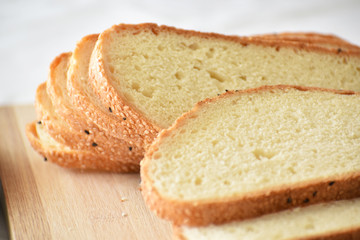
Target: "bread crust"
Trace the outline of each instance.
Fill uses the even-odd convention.
[[[52,148],[45,147],[42,142],[38,135],[36,128],[36,124],[41,124],[39,123],[33,122],[26,125],[26,134],[29,141],[31,145],[39,154],[43,156],[46,160],[56,164],[62,167],[75,169],[103,171],[125,173],[139,172],[139,168],[138,164],[130,163],[123,163],[115,161],[109,161],[107,157],[102,155],[96,154],[92,152],[83,150],[65,150],[67,149],[60,150]]]
[[[293,41],[302,43],[315,44],[322,47],[333,49],[337,51],[346,51],[350,50],[356,52],[360,51],[359,47],[348,42],[334,35],[327,34],[329,35],[315,33],[297,32],[282,32],[284,33],[266,34],[256,35],[251,37],[255,38],[259,37],[271,40],[279,40],[279,39],[287,41]]]
[[[129,150],[129,144],[123,140],[119,140],[115,143],[113,143],[113,149],[107,148],[107,145],[112,143],[103,143],[104,140],[96,136],[94,137],[90,129],[85,132],[80,133],[74,130],[52,109],[51,100],[47,97],[46,88],[46,83],[44,83],[39,85],[36,94],[36,98],[35,105],[38,117],[49,134],[51,136],[60,143],[69,147],[82,151],[84,150],[96,153],[108,159],[107,161],[114,161],[138,164],[143,156],[143,152],[138,153],[138,148],[136,148]]]
[[[40,97],[42,88],[39,87],[36,97],[36,103],[37,109],[42,109],[43,115],[42,120],[47,128],[49,133],[58,141],[75,149],[86,149],[107,156],[110,160],[124,162],[130,162],[138,164],[142,158],[145,150],[122,139],[115,138],[103,132],[82,112],[75,109],[71,102],[70,98],[67,94],[66,89],[61,89],[59,81],[62,81],[61,77],[66,81],[66,69],[61,69],[67,66],[71,55],[70,53],[64,53],[55,58],[50,67],[49,78],[46,84],[46,89],[55,110],[55,113],[59,115],[58,119],[67,123],[70,129],[65,129],[61,127],[53,121],[55,114],[48,111],[41,105],[45,104]],[[58,74],[65,74],[65,76],[60,76]]]
[[[277,51],[281,48],[290,48],[296,51],[301,50],[319,52],[325,54],[330,54],[344,57],[355,56],[360,57],[360,50],[351,46],[343,40],[339,41],[332,37],[324,37],[334,42],[343,44],[347,49],[322,47],[319,43],[320,40],[314,39],[310,41],[290,40],[286,40],[286,37],[282,40],[272,38],[260,37],[249,37],[229,36],[213,33],[205,33],[194,31],[179,29],[167,26],[160,26],[150,23],[145,24],[133,25],[122,24],[116,25],[102,33],[99,37],[91,57],[89,70],[90,74],[91,82],[94,91],[104,105],[110,107],[115,115],[121,118],[125,118],[129,120],[120,130],[123,138],[147,149],[162,128],[144,117],[139,110],[126,101],[110,82],[111,76],[110,70],[104,55],[104,46],[105,42],[112,38],[111,33],[124,34],[135,34],[145,31],[154,33],[165,32],[174,33],[185,36],[194,36],[206,39],[218,39],[224,41],[229,41],[238,43],[244,46],[251,44],[275,48]],[[326,42],[324,39],[320,41]]]
[[[254,192],[241,197],[234,197],[204,201],[180,201],[162,196],[155,187],[153,181],[149,174],[149,168],[153,154],[158,148],[159,144],[174,130],[181,126],[204,105],[235,94],[255,94],[264,91],[270,91],[279,90],[286,91],[290,89],[295,89],[301,91],[323,91],[338,94],[360,96],[360,92],[335,90],[312,87],[281,85],[276,86],[265,86],[253,89],[234,91],[229,91],[217,97],[201,101],[190,111],[184,114],[169,128],[162,131],[150,147],[146,153],[144,159],[141,163],[142,194],[148,206],[160,217],[171,221],[176,225],[201,226],[211,224],[219,224],[235,220],[242,220],[257,217],[267,213],[271,213],[296,207],[335,200],[356,198],[354,197],[360,197],[360,172],[331,178],[326,178],[268,189],[258,192]],[[318,193],[313,197],[315,191]],[[288,202],[289,197],[292,200]]]
[[[333,232],[326,233],[319,235],[306,237],[304,238],[298,238],[298,240],[356,240],[360,238],[360,226],[358,227],[357,227],[346,229],[341,230]],[[173,238],[176,240],[186,240],[185,236],[183,235],[182,230],[180,226],[173,225]]]
[[[73,105],[77,110],[82,112],[104,132],[109,135],[115,138],[122,139],[122,134],[119,134],[119,130],[126,124],[126,120],[113,114],[110,109],[105,107],[92,91],[92,89],[89,81],[87,81],[89,85],[85,90],[84,84],[81,79],[89,79],[88,71],[91,53],[99,35],[96,34],[86,36],[79,41],[71,57],[67,77],[68,77],[67,86]],[[133,141],[129,141],[129,145],[135,145]],[[86,65],[82,62],[88,63]]]

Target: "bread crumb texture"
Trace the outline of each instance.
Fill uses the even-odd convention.
[[[237,94],[226,94],[213,101],[200,104],[163,135],[150,157],[148,174],[155,188],[163,198],[185,201],[204,200],[237,197],[249,193],[320,179],[326,179],[360,172],[360,97],[356,95],[346,95],[323,91],[302,91],[289,88],[284,90],[278,89]]]
[[[183,113],[191,109],[194,104],[206,98],[222,93],[227,89],[231,90],[252,88],[264,85],[286,84],[323,87],[337,89],[360,90],[360,58],[356,56],[340,55],[297,48],[286,47],[264,46],[257,44],[244,44],[224,38],[204,37],[189,33],[179,34],[171,30],[165,30],[154,33],[149,27],[141,30],[129,28],[123,31],[116,31],[108,32],[109,37],[104,40],[103,46],[105,68],[112,80],[111,84],[127,103],[139,111],[144,117],[162,128],[167,128]]]

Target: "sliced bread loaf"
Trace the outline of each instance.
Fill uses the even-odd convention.
[[[343,240],[347,239],[351,240],[360,239],[360,198],[350,200],[344,200],[323,204],[319,204],[302,208],[298,208],[268,215],[253,219],[220,225],[214,225],[203,227],[174,227],[174,231],[177,239],[186,240],[219,240],[217,239],[230,240],[243,239],[250,240],[268,240],[319,239],[323,240],[328,239],[334,240],[335,239]]]
[[[244,89],[263,85],[288,84],[316,86],[339,89],[360,90],[360,53],[351,49],[340,51],[336,48],[329,48],[309,42],[264,39],[264,38],[226,36],[217,34],[182,30],[153,24],[144,24],[140,25],[117,25],[105,31],[100,35],[91,58],[90,67],[90,75],[94,90],[106,106],[111,108],[114,114],[127,119],[129,124],[123,127],[124,137],[134,141],[133,137],[139,137],[143,139],[144,145],[151,143],[159,131],[170,126],[176,118],[190,109],[196,102],[223,92],[227,89]]]
[[[82,112],[103,131],[112,136],[117,138],[121,138],[127,133],[124,127],[129,124],[124,114],[120,116],[113,115],[111,107],[105,107],[100,100],[94,93],[89,81],[89,63],[91,54],[98,38],[97,34],[92,35],[86,36],[78,42],[76,47],[71,57],[67,77],[67,87],[72,101],[72,105],[79,111]],[[127,139],[130,139],[129,144],[136,144],[141,145],[141,138],[137,138],[136,136],[128,136]]]
[[[119,171],[123,172],[127,169],[130,171],[135,171],[135,168],[128,168],[128,166],[134,165],[138,165],[144,154],[136,152],[137,149],[131,152],[125,140],[122,144],[115,145],[116,152],[112,151],[106,147],[108,143],[103,143],[99,137],[95,138],[87,129],[85,134],[81,134],[76,131],[72,130],[70,126],[55,112],[50,99],[47,94],[46,89],[46,83],[41,83],[36,91],[35,108],[39,119],[41,123],[41,132],[45,131],[57,144],[63,146],[56,149],[71,149],[71,154],[67,153],[61,158],[64,159],[68,158],[71,163],[68,167],[78,168],[78,165],[84,165],[84,169],[88,168],[93,169],[91,166],[96,166],[92,161],[102,161],[97,165],[101,166],[116,166]],[[42,150],[48,153],[44,155],[50,155],[51,149],[45,148],[48,146],[44,140],[38,140],[41,142]],[[116,168],[109,168],[109,171],[116,171]],[[73,162],[77,160],[81,161],[77,165]],[[89,158],[94,158],[88,164],[87,162]],[[80,157],[83,155],[89,156],[88,158]],[[122,164],[124,164],[124,168],[118,167]],[[62,156],[56,153],[59,159]],[[79,157],[75,157],[76,153],[80,155]],[[104,167],[98,170],[106,170]],[[58,163],[58,160],[53,162]],[[53,156],[51,157],[57,159]]]
[[[89,79],[89,63],[91,55],[99,35],[96,34],[86,36],[78,42],[76,47],[71,56],[69,66],[67,77],[67,87],[74,107],[85,114],[88,118],[98,125],[102,130],[115,137],[120,138],[125,135],[131,144],[143,145],[140,137],[134,136],[132,131],[128,131],[131,127],[127,120],[125,112],[118,116],[113,113],[111,107],[106,107],[95,94],[92,89]],[[287,34],[265,35],[259,35],[255,38],[275,40],[286,40],[307,43],[325,44],[337,49],[340,48],[346,49],[350,48],[359,49],[337,37],[312,33],[285,33]],[[122,128],[122,132],[118,130]]]
[[[93,133],[91,129],[87,130],[83,132],[74,131],[68,123],[60,116],[55,112],[51,101],[46,91],[46,83],[41,83],[36,92],[35,103],[35,107],[38,115],[38,119],[40,119],[47,133],[51,136],[58,142],[73,149],[81,150],[85,150],[99,154],[109,159],[106,161],[130,162],[138,165],[143,156],[142,152],[139,153],[138,148],[133,149],[129,149],[129,144],[125,141],[116,139],[116,142],[106,141],[110,139],[104,138],[101,134],[100,136]]]
[[[212,223],[217,224],[237,219],[246,219],[289,208],[327,201],[360,197],[360,93],[291,86],[266,86],[261,88],[234,92],[230,91],[218,97],[201,102],[177,120],[173,126],[163,131],[147,152],[143,161],[141,171],[143,195],[148,204],[159,216],[170,220],[178,225],[204,225]]]
[[[127,173],[134,172],[138,172],[139,168],[138,164],[131,163],[127,163],[115,161],[109,161],[106,155],[95,154],[94,152],[83,150],[75,150],[58,142],[49,135],[44,129],[41,122],[35,123],[29,123],[26,127],[26,134],[29,141],[33,148],[39,153],[44,156],[45,160],[55,163],[63,167],[70,168],[86,170],[91,170],[117,172],[123,172]]]
[[[144,151],[143,149],[131,144],[125,140],[113,137],[102,131],[81,111],[79,111],[72,105],[71,98],[69,97],[66,85],[67,77],[67,67],[69,63],[70,54],[66,53],[59,56],[52,62],[50,69],[49,78],[46,84],[47,89],[47,93],[42,90],[40,86],[37,97],[37,105],[43,108],[44,112],[47,112],[48,117],[52,117],[55,113],[59,116],[55,117],[58,121],[54,124],[58,127],[52,129],[58,131],[54,135],[52,130],[48,132],[60,142],[60,138],[66,141],[61,142],[75,149],[87,149],[108,156],[109,160],[113,160],[123,162],[132,162],[138,164],[142,158]],[[45,123],[46,127],[49,124]],[[50,99],[48,98],[47,94],[49,95]]]

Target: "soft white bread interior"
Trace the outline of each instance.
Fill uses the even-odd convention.
[[[90,73],[94,89],[105,105],[112,108],[115,114],[129,118],[135,123],[124,128],[124,137],[139,136],[144,139],[145,145],[152,142],[158,131],[171,125],[178,116],[191,109],[195,103],[208,97],[212,97],[227,90],[252,88],[264,85],[285,84],[322,87],[338,89],[360,90],[360,56],[359,51],[346,50],[340,51],[315,44],[298,41],[286,41],[229,36],[188,31],[152,24],[141,25],[117,25],[105,31],[100,35],[92,55],[90,67]]]
[[[130,163],[125,163],[114,161],[109,161],[107,157],[103,155],[97,154],[93,152],[84,150],[75,150],[58,142],[49,135],[44,129],[41,121],[29,123],[26,127],[26,134],[32,147],[45,158],[45,160],[55,163],[63,167],[76,169],[87,170],[91,170],[115,172],[122,172],[127,173],[134,172],[138,172],[139,168],[138,164]]]
[[[344,200],[323,204],[319,204],[302,208],[298,208],[277,213],[267,215],[254,219],[219,225],[212,225],[204,227],[174,227],[175,237],[182,240],[216,240],[220,239],[227,240],[265,240],[313,239],[360,239],[360,198],[350,200]]]
[[[242,219],[297,206],[338,199],[360,196],[360,93],[291,86],[266,86],[261,88],[235,92],[229,92],[219,97],[201,102],[190,111],[178,119],[174,125],[160,134],[145,156],[141,168],[143,194],[149,206],[161,216],[178,224],[201,225],[212,223],[220,223],[235,219]]]

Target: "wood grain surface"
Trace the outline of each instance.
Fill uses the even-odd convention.
[[[83,172],[64,169],[46,161],[32,149],[25,135],[25,124],[35,120],[35,109],[31,106],[0,107],[0,175],[3,187],[5,205],[10,237],[14,239],[123,239],[140,240],[151,239],[164,240],[171,239],[172,231],[169,223],[159,219],[151,213],[145,205],[139,189],[140,178],[138,174],[115,174],[92,172]]]

